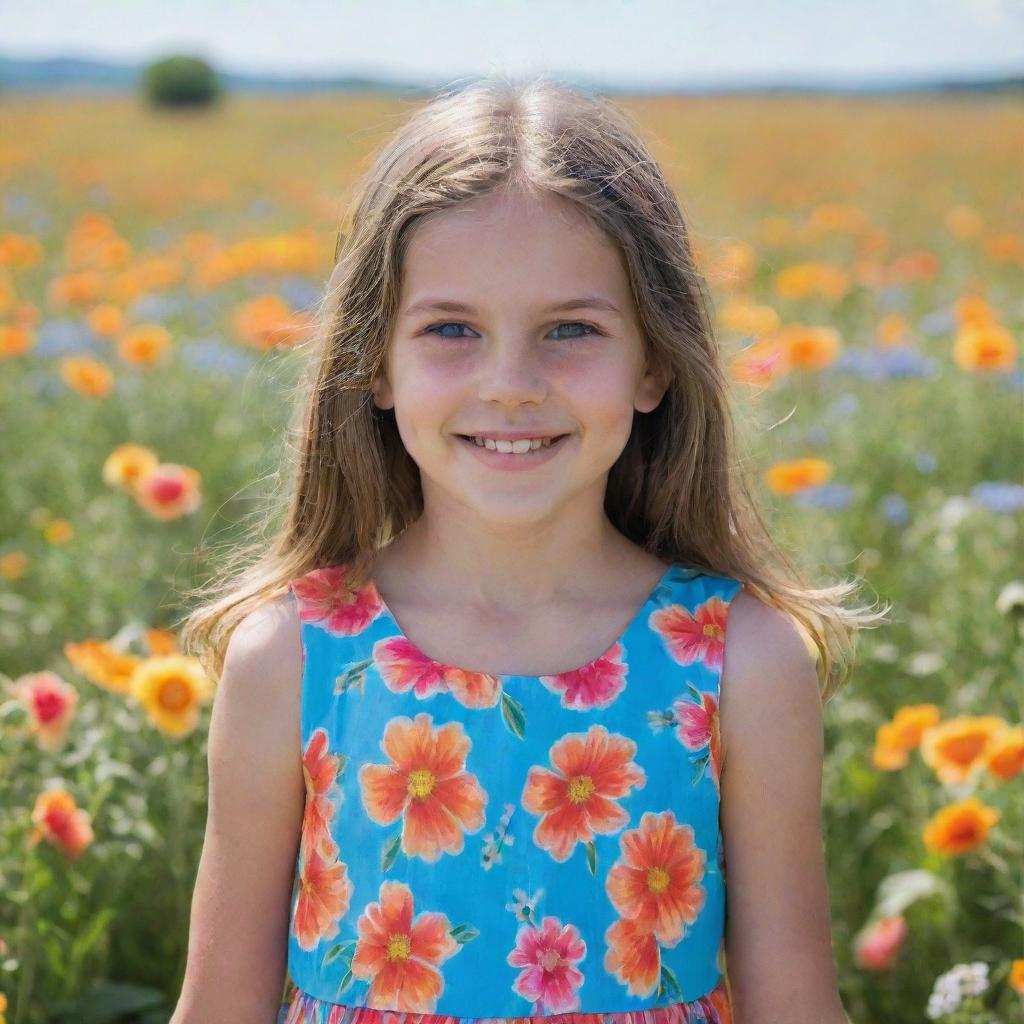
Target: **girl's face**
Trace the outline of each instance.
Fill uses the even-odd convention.
[[[394,409],[401,440],[420,469],[426,511],[463,516],[468,512],[505,526],[537,524],[568,505],[580,510],[602,509],[608,471],[626,445],[635,411],[649,412],[657,406],[667,386],[649,372],[627,275],[616,248],[584,215],[558,196],[538,200],[517,194],[494,194],[424,218],[414,227],[403,265],[400,300],[382,377],[373,385],[376,406]],[[530,436],[567,435],[551,448],[524,455],[481,450],[462,435],[492,436],[522,430]]]

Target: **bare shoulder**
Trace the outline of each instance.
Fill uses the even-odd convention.
[[[765,603],[744,589],[734,597],[728,617],[721,681],[720,728],[723,750],[720,789],[726,889],[726,964],[738,1020],[782,1020],[791,1018],[793,1005],[801,1007],[801,1021],[844,1022],[832,952],[828,893],[821,823],[822,773],[824,752],[822,711],[815,660],[795,622],[783,611]]]
[[[815,718],[820,723],[820,700],[816,663],[798,628],[788,614],[764,602],[743,586],[732,600],[728,616],[720,686],[720,725],[723,750],[723,764],[727,763],[729,747],[744,741],[740,737],[764,726],[766,719],[790,714],[802,707],[805,723],[813,727]]]

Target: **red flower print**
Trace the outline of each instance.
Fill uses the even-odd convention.
[[[348,636],[360,633],[383,611],[383,604],[371,580],[355,591],[347,582],[347,570],[344,564],[313,570],[292,581],[291,587],[297,599],[300,621],[318,624],[330,634]]]
[[[673,811],[657,813],[648,811],[643,814],[639,827],[624,832],[620,839],[621,858],[608,872],[605,881],[606,892],[619,914],[636,922],[639,927],[651,929],[663,945],[673,947],[682,939],[685,926],[695,921],[706,900],[706,891],[700,883],[705,875],[706,852],[695,845],[693,827],[687,823],[678,826]]]
[[[364,764],[359,772],[363,803],[368,814],[378,824],[386,825],[403,816],[402,849],[409,856],[417,855],[430,862],[437,861],[442,853],[459,854],[464,848],[464,831],[475,832],[484,826],[484,811],[488,798],[475,775],[465,770],[465,761],[471,742],[460,722],[449,722],[435,729],[430,714],[418,713],[414,721],[404,715],[388,720],[381,746],[393,763],[385,765]]]
[[[300,947],[307,951],[312,950],[320,940],[332,938],[338,934],[338,922],[347,913],[354,886],[347,873],[347,865],[335,859],[325,859],[312,847],[305,851],[300,872],[299,889],[292,920],[292,930]]]
[[[451,936],[449,919],[441,912],[422,912],[413,920],[413,894],[406,884],[395,881],[385,881],[379,887],[379,901],[367,905],[357,922],[358,939],[351,966],[353,976],[370,981],[366,1005],[374,1008],[410,1012],[431,1012],[444,988],[444,979],[436,967],[462,948],[460,943]]]
[[[571,924],[563,925],[558,918],[549,915],[544,917],[539,927],[528,924],[522,925],[517,932],[515,948],[506,956],[510,966],[523,968],[513,983],[513,990],[533,1002],[539,1002],[541,1009],[555,1013],[573,1011],[580,1007],[578,990],[585,978],[576,965],[586,956],[586,945],[577,928]]]
[[[647,996],[653,993],[660,979],[661,967],[660,947],[651,928],[628,918],[619,918],[604,932],[608,948],[604,960],[605,969],[621,983],[626,985],[629,994],[639,996]]]
[[[540,677],[544,686],[552,692],[561,695],[562,706],[581,711],[609,706],[623,690],[628,667],[621,659],[625,649],[617,641],[605,655],[588,665],[566,673]]]
[[[674,701],[672,707],[677,726],[676,734],[683,746],[692,751],[709,750],[710,774],[716,788],[720,789],[721,757],[721,741],[719,705],[713,693],[696,692],[694,697],[681,698]]]
[[[337,784],[337,778],[341,756],[327,753],[328,733],[322,728],[318,728],[313,733],[303,753],[302,766],[306,795],[301,837],[302,846],[306,849],[316,848],[322,857],[329,859],[337,855],[338,847],[330,833],[330,824],[342,799],[342,793]]]
[[[725,634],[729,605],[718,596],[713,596],[697,606],[692,615],[684,605],[676,604],[652,612],[649,621],[650,628],[660,635],[670,655],[679,663],[687,665],[699,660],[710,669],[721,669],[723,659]]]
[[[377,642],[373,650],[374,662],[384,682],[394,693],[412,692],[417,699],[424,699],[440,692],[450,692],[462,705],[473,708],[494,707],[501,695],[501,684],[497,677],[480,673],[469,673],[428,658],[404,636],[393,636]]]
[[[637,748],[635,742],[627,737],[609,733],[604,725],[592,725],[586,733],[568,733],[551,746],[549,757],[557,771],[534,765],[530,767],[521,800],[523,807],[532,813],[544,815],[534,829],[533,838],[536,845],[549,851],[556,861],[566,861],[578,842],[591,842],[596,832],[611,834],[628,824],[629,813],[613,801],[627,796],[632,787],[641,788],[647,783],[644,770],[632,760]]]

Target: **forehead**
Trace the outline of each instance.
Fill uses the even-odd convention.
[[[628,277],[618,248],[585,214],[568,201],[556,196],[531,197],[516,193],[494,193],[427,216],[413,226],[402,266],[402,305],[414,303],[426,296],[442,295],[458,300],[487,302],[487,296],[514,298],[518,304],[598,293],[617,303],[628,303],[630,294]]]

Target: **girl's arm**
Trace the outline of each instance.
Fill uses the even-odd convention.
[[[821,827],[821,784],[823,757],[822,710],[814,661],[789,617],[743,590],[733,599],[727,623],[719,709],[723,753],[721,817],[726,868],[726,965],[736,1024],[846,1024],[833,956],[827,882]]]
[[[305,789],[301,764],[300,710],[301,656],[298,619],[293,602],[281,599],[261,607],[243,619],[231,636],[213,706],[208,740],[209,804],[205,838],[192,901],[187,964],[181,994],[170,1024],[271,1024],[278,1020],[285,974],[291,888],[303,812]]]

